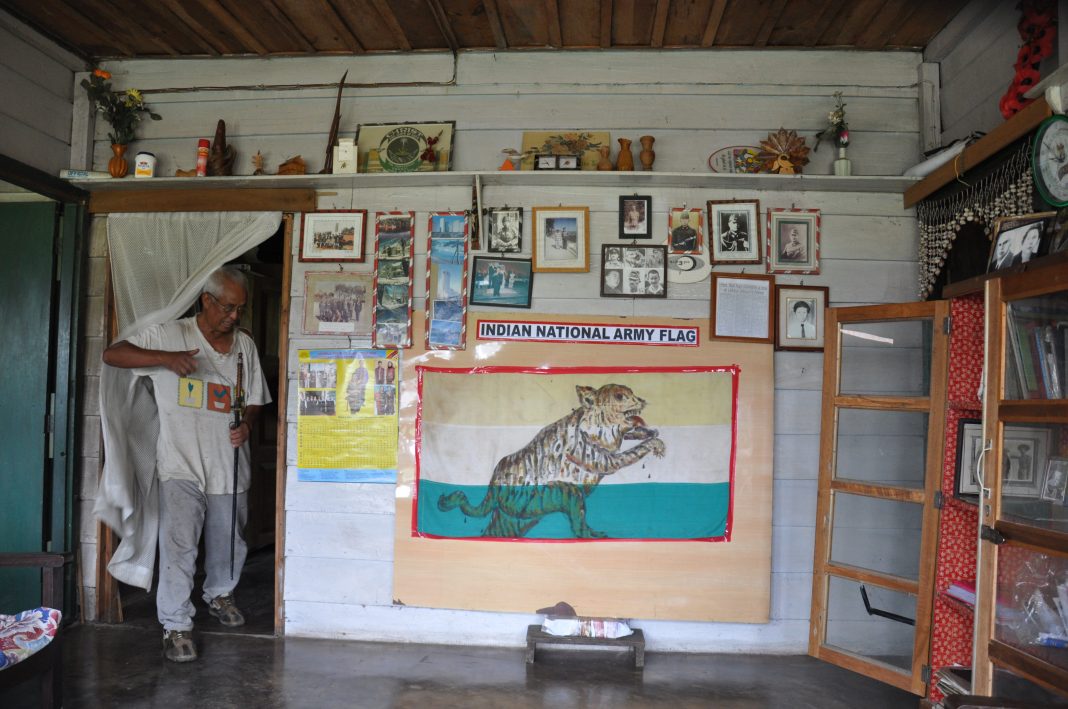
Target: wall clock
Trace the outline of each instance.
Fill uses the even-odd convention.
[[[1044,121],[1038,128],[1035,139],[1032,161],[1034,180],[1037,188],[1042,197],[1050,204],[1057,207],[1068,206],[1068,115],[1054,115]]]

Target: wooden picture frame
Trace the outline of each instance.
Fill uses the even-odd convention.
[[[776,294],[776,330],[775,349],[790,351],[820,351],[824,350],[825,328],[825,314],[829,299],[829,290],[826,286],[777,285],[775,290]]]
[[[336,270],[323,272],[306,272],[304,286],[304,307],[302,331],[306,335],[320,335],[343,336],[361,338],[368,337],[372,334],[373,278],[372,273],[360,273]]]
[[[451,170],[455,121],[434,122],[362,124],[358,126],[356,139],[360,172],[371,173],[394,172],[441,172]]]
[[[467,268],[469,222],[467,213],[462,211],[447,212],[431,212],[428,217],[427,234],[427,254],[424,327],[425,349],[430,350],[463,350],[466,342]]]
[[[533,279],[532,260],[504,257],[475,255],[472,262],[469,296],[469,305],[522,308],[530,309],[532,301]]]
[[[718,273],[713,272],[711,276],[711,300],[709,338],[715,340],[763,343],[772,344],[774,339],[774,294],[775,278],[771,275],[756,274]]]
[[[314,212],[306,212],[303,216],[300,238],[300,250],[298,258],[299,262],[363,262],[365,258],[364,248],[367,210],[321,210]]]
[[[766,239],[767,273],[776,274],[793,274],[816,275],[820,273],[819,257],[820,247],[820,230],[821,222],[820,211],[816,209],[777,209],[768,209]]]
[[[668,251],[672,254],[700,254],[704,243],[703,209],[697,208],[689,208],[683,207],[670,209],[668,217]]]
[[[983,448],[983,435],[982,420],[977,418],[959,418],[956,442],[956,467],[954,479],[954,497],[975,504],[980,493],[980,487],[975,474],[977,464]]]
[[[487,238],[486,251],[493,253],[522,253],[523,207],[505,207],[499,208],[489,208],[487,212]]]
[[[604,244],[602,248],[602,264],[600,284],[600,297],[655,298],[667,298],[667,248],[662,245],[636,245]]]
[[[993,235],[987,266],[988,274],[1028,262],[1032,259],[1049,253],[1057,214],[1052,211],[1024,215],[1000,217],[995,220]]]
[[[634,239],[652,239],[652,197],[647,195],[634,195],[620,195],[619,200],[619,232],[618,236],[619,240]]]
[[[1003,497],[1039,498],[1042,493],[1048,466],[1051,434],[1050,428],[1017,424],[1006,424],[1002,439],[1002,463],[1000,467]],[[959,422],[957,449],[957,469],[955,473],[955,496],[972,501],[977,500],[980,493],[979,484],[974,473],[977,460],[983,446],[983,432],[981,419],[963,417]],[[986,477],[995,469],[990,460],[984,459],[983,471]],[[990,487],[990,480],[985,480],[985,486]]]
[[[391,347],[406,348],[412,346],[412,306],[413,300],[415,211],[375,212],[375,230],[376,234],[373,327],[373,345],[377,348]]]
[[[1039,499],[1063,505],[1066,497],[1066,487],[1068,487],[1068,458],[1060,457],[1051,457],[1048,462]]]
[[[589,272],[589,208],[584,206],[561,206],[557,207],[533,207],[534,234],[532,246],[533,271],[538,272]]]
[[[709,228],[710,260],[716,264],[758,264],[762,262],[760,211],[759,200],[708,200],[706,205]]]

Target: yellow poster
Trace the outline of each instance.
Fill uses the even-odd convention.
[[[299,399],[297,442],[298,479],[302,481],[394,483],[396,479],[398,431],[397,396],[400,371],[399,353],[395,350],[299,350],[297,386]]]

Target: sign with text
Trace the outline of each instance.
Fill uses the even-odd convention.
[[[652,326],[634,325],[628,326],[609,324],[487,320],[478,320],[477,339],[482,340],[527,341],[536,342],[566,342],[592,344],[652,345],[697,347],[699,342],[699,326]]]

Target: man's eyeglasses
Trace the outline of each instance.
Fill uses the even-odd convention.
[[[246,305],[237,306],[232,304],[224,304],[216,297],[209,292],[205,291],[205,292],[226,315],[230,315],[236,312],[239,317],[246,311],[247,307]]]

